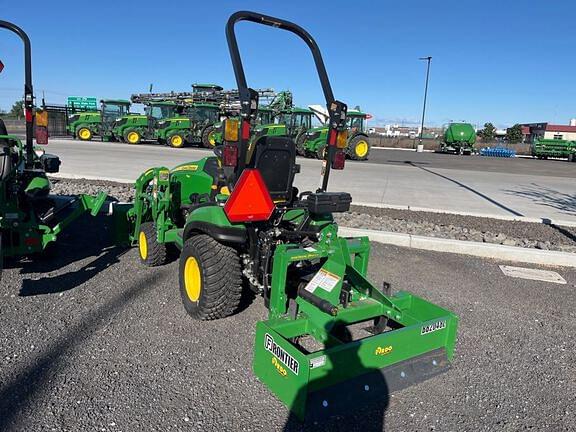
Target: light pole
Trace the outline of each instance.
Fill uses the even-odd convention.
[[[427,70],[426,75],[425,88],[423,106],[420,135],[419,140],[419,144],[422,145],[423,133],[424,122],[425,116],[426,107],[427,95],[429,78],[430,64],[432,58],[433,57],[430,56],[426,57],[422,57],[418,59],[421,60],[426,60],[427,62]]]

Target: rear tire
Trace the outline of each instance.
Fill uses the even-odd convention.
[[[180,254],[179,271],[179,281],[181,298],[186,312],[195,319],[202,320],[211,320],[223,318],[231,315],[238,309],[241,299],[243,284],[239,257],[236,250],[222,244],[205,234],[200,234],[187,239]]]
[[[209,126],[204,129],[204,130],[202,134],[202,144],[205,148],[212,149],[215,147],[216,143],[211,136],[211,134],[214,130],[214,126]]]
[[[367,137],[359,135],[352,138],[348,144],[347,153],[351,159],[356,160],[367,160],[370,150],[370,145]]]
[[[138,239],[138,245],[140,260],[143,264],[149,267],[161,266],[167,262],[167,248],[165,243],[159,243],[157,240],[157,232],[154,223],[150,222],[141,223]]]
[[[305,156],[306,154],[305,144],[306,140],[306,134],[304,133],[297,137],[296,142],[296,150],[297,154],[301,156]]]

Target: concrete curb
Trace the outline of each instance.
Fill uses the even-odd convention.
[[[555,266],[576,267],[576,254],[566,252],[542,250],[468,241],[455,240],[381,231],[343,227],[339,227],[339,233],[345,236],[368,236],[371,241],[405,247],[419,249],[470,255],[485,258],[489,258],[535,264]]]
[[[352,201],[352,205],[379,208],[402,210],[417,211],[433,213],[449,214],[474,217],[494,219],[510,221],[516,221],[534,223],[540,223],[548,225],[558,225],[572,227],[576,227],[576,222],[556,219],[527,217],[523,216],[515,216],[501,215],[477,213],[473,212],[455,211],[412,206],[375,203],[357,202]]]

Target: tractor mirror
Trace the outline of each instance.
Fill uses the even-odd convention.
[[[239,137],[239,120],[235,119],[226,119],[224,122],[224,141],[234,142],[238,141]]]

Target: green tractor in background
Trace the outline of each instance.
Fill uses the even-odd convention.
[[[65,228],[84,213],[89,212],[95,217],[106,200],[107,196],[104,192],[94,196],[87,195],[61,196],[50,195],[50,182],[46,174],[59,172],[60,160],[57,156],[46,153],[42,148],[34,146],[34,134],[37,144],[48,145],[48,112],[35,110],[32,82],[31,57],[31,47],[29,38],[23,30],[10,22],[0,21],[0,27],[13,32],[21,38],[24,44],[25,79],[24,92],[24,106],[26,126],[26,138],[23,144],[17,136],[8,135],[4,122],[0,119],[0,272],[3,258],[8,257],[16,258],[29,257],[42,252],[50,247]]]
[[[184,107],[172,101],[155,101],[148,104],[145,108],[145,114],[128,114],[115,120],[112,127],[112,134],[117,141],[125,142],[131,144],[139,144],[142,140],[149,141],[153,141],[157,139],[156,132],[159,122],[166,119],[176,117],[183,112]],[[131,100],[134,104],[134,99]]]
[[[275,113],[273,109],[272,109],[267,106],[261,106],[258,110],[258,115],[254,122],[255,125],[269,125],[274,123],[274,117]],[[212,148],[223,144],[223,129],[224,121],[220,121],[215,123],[213,128],[208,137],[208,142]],[[236,114],[232,115],[226,111],[220,114],[224,117],[232,119],[240,119]]]
[[[348,134],[344,149],[346,156],[354,160],[367,160],[371,148],[369,138],[366,131],[365,122],[368,114],[357,110],[349,110],[347,114],[347,121],[346,126]],[[321,126],[310,129],[300,141],[297,141],[298,147],[298,154],[307,157],[315,157],[323,160],[326,147],[328,128],[327,126]],[[327,120],[324,116],[323,121]],[[313,110],[317,115],[317,111]]]
[[[462,122],[453,122],[448,125],[444,133],[443,140],[440,145],[440,152],[445,153],[450,153],[462,155],[471,155],[474,151],[474,145],[476,141],[476,133],[473,126],[471,124]]]
[[[391,391],[422,381],[446,370],[454,354],[457,325],[457,315],[412,294],[403,291],[392,296],[388,283],[377,289],[367,278],[370,245],[367,237],[345,238],[340,235],[332,213],[349,211],[352,197],[346,192],[327,192],[330,171],[344,169],[345,153],[337,144],[347,143],[346,105],[334,98],[320,51],[311,35],[299,26],[284,20],[251,12],[237,12],[228,19],[226,33],[241,102],[240,119],[228,119],[224,122],[223,145],[215,148],[216,156],[182,164],[172,169],[161,166],[147,170],[136,180],[134,204],[119,205],[116,209],[125,213],[131,243],[138,247],[141,262],[149,267],[166,264],[171,250],[179,250],[179,289],[184,308],[191,317],[200,320],[223,319],[239,310],[244,288],[262,297],[269,311],[268,320],[256,324],[253,369],[258,378],[301,419],[339,415],[371,402],[383,403]],[[307,43],[312,53],[325,98],[329,118],[322,186],[314,192],[299,192],[292,184],[297,173],[295,131],[303,124],[284,118],[284,135],[263,134],[255,138],[250,132],[258,116],[258,93],[247,85],[234,30],[238,21],[248,21],[293,32]],[[306,117],[308,113],[292,110],[289,115]]]
[[[210,134],[214,130],[214,126],[220,119],[220,109],[219,105],[213,103],[199,102],[193,102],[186,105],[182,113],[175,117],[168,118],[158,121],[155,133],[155,137],[160,143],[168,145],[175,148],[181,148],[188,144],[205,146],[207,148],[212,148],[213,146],[210,142]]]
[[[129,114],[129,110],[131,105],[130,101],[118,99],[105,99],[100,101],[101,105],[100,111],[90,111],[71,114],[67,120],[67,130],[68,134],[77,139],[84,141],[90,141],[97,135],[104,141],[112,141],[116,139],[113,133],[113,129],[116,121]]]

